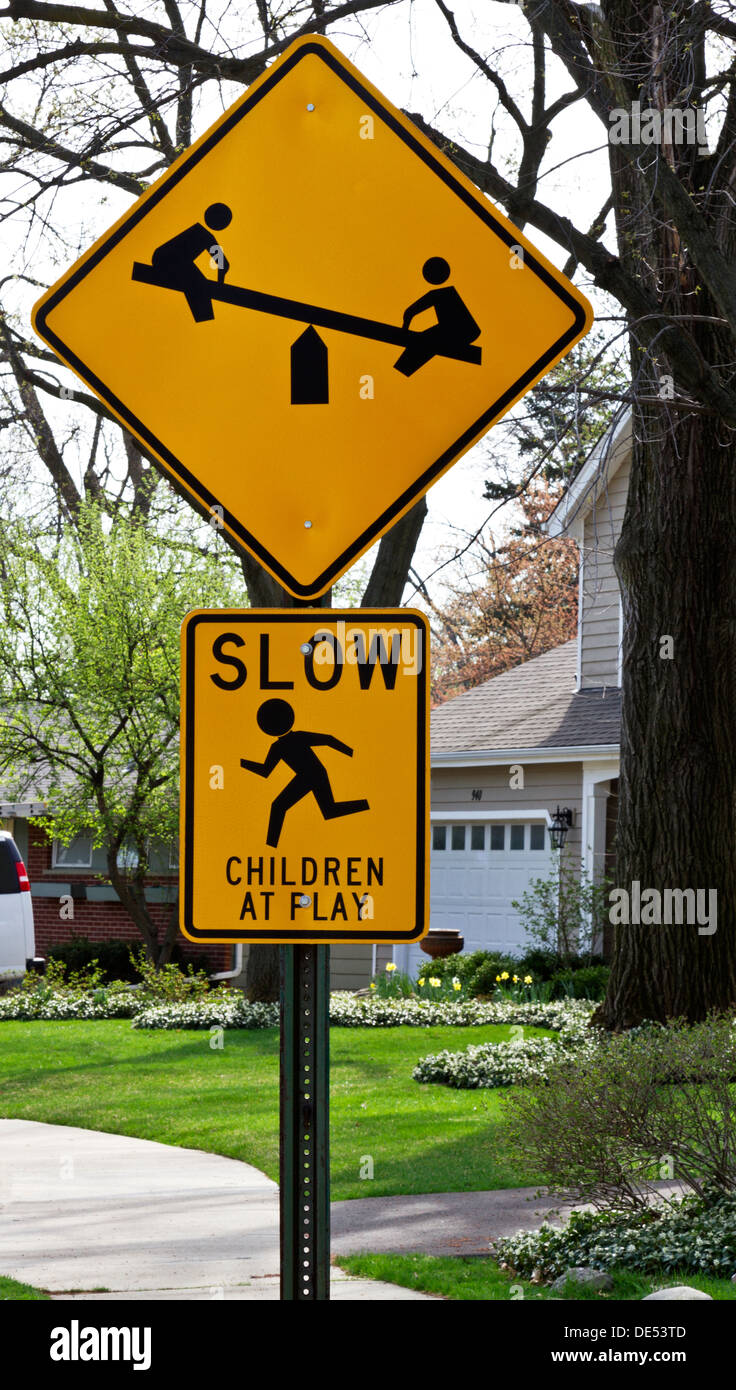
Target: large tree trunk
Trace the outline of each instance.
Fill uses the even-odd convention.
[[[633,462],[625,519],[615,558],[624,604],[622,753],[615,885],[633,897],[636,890],[705,890],[703,919],[708,915],[710,893],[717,893],[717,920],[675,924],[625,921],[615,927],[611,985],[595,1019],[610,1029],[622,1029],[646,1019],[703,1019],[710,1010],[733,1008],[736,996],[736,439],[714,412],[674,413],[665,404],[635,406]],[[667,312],[686,318],[705,363],[734,363],[736,343],[671,223],[656,217],[642,177],[625,150],[612,150],[620,252],[630,268],[635,267]],[[673,23],[652,0],[608,0],[603,6],[617,42],[619,71],[646,78],[639,94],[642,108],[683,105],[699,49],[672,42]],[[724,216],[724,202],[701,195],[709,180],[696,146],[675,145],[664,153],[709,220],[722,251],[733,261],[736,248],[733,212]],[[632,325],[632,374],[637,397],[668,396],[667,374],[677,377],[666,357],[666,339],[659,359],[640,351]]]

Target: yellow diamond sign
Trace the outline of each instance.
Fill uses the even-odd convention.
[[[586,299],[428,140],[322,37],[298,40],[130,209],[34,307],[34,326],[40,335],[187,490],[297,598],[323,593],[465,451],[588,330],[593,317]]]

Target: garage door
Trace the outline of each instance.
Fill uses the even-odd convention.
[[[511,906],[512,899],[519,899],[534,878],[548,878],[555,866],[545,822],[434,822],[432,828],[430,927],[459,930],[465,939],[465,952],[483,949],[519,954],[529,945],[517,914]],[[426,958],[418,946],[411,946],[409,968],[413,973]]]

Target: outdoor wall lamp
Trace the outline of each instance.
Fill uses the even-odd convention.
[[[569,830],[573,823],[573,811],[567,807],[560,809],[558,804],[550,828],[550,839],[555,850],[562,850],[566,841]]]

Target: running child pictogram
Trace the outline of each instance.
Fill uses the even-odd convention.
[[[261,731],[274,739],[263,763],[241,758],[240,766],[266,779],[282,761],[295,773],[294,777],[276,797],[271,806],[266,843],[275,848],[278,844],[287,811],[310,793],[314,796],[323,818],[329,820],[369,810],[369,803],[365,798],[337,802],[334,796],[327,771],[313,750],[318,746],[329,747],[352,758],[354,749],[331,735],[293,729],[295,714],[293,707],[284,699],[272,698],[260,705],[256,718]]]

